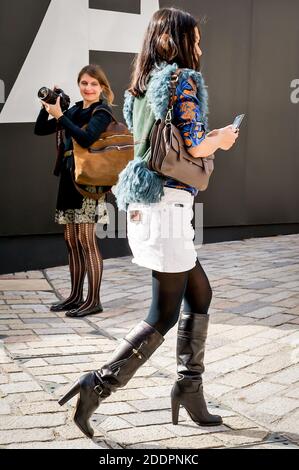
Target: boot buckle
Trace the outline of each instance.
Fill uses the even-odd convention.
[[[104,390],[104,388],[99,384],[94,387],[94,391],[100,396],[103,394]]]
[[[133,353],[140,359],[142,359],[142,356],[139,352],[139,348],[137,349],[133,349]]]

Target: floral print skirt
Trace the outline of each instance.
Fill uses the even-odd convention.
[[[59,224],[66,224],[73,223],[77,224],[82,223],[94,223],[109,224],[109,218],[107,208],[105,201],[105,197],[104,193],[98,201],[87,197],[83,197],[82,205],[81,208],[62,209],[56,209],[55,216],[55,222]],[[85,190],[95,193],[96,191],[95,187],[91,186],[86,186]]]

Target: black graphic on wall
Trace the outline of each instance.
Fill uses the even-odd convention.
[[[160,0],[160,7],[174,5],[187,10],[202,20],[200,24],[202,36],[202,72],[207,82],[210,99],[210,129],[228,125],[238,113],[247,113],[242,126],[238,143],[230,152],[217,151],[214,173],[208,190],[198,196],[197,200],[204,203],[204,226],[215,228],[299,223],[299,188],[298,184],[299,164],[298,154],[299,142],[299,104],[290,101],[290,83],[299,77],[299,55],[298,32],[299,3],[292,0],[271,0],[271,10],[268,0],[227,0],[223,3],[219,0],[178,0],[171,2]],[[0,237],[11,237],[56,234],[63,230],[53,220],[57,187],[57,181],[52,172],[55,155],[55,145],[53,136],[41,138],[33,135],[34,122],[0,123],[1,156],[0,161],[1,196],[0,201]],[[0,78],[5,86],[6,101],[19,75],[51,2],[47,0],[1,0],[0,5]],[[124,89],[129,83],[134,52],[124,52],[88,49],[89,61],[101,64],[109,77],[116,96],[115,114],[121,120]],[[105,1],[89,0],[89,9],[131,13],[138,17],[140,11],[140,1]],[[71,9],[65,23],[73,21]],[[40,67],[37,63],[31,74],[37,74]],[[0,114],[4,105],[0,102]]]

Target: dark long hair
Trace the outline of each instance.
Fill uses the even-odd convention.
[[[135,96],[141,96],[145,93],[149,75],[155,65],[165,61],[170,64],[177,63],[179,68],[188,68],[198,70],[200,65],[199,60],[194,51],[195,39],[195,26],[200,32],[198,24],[194,17],[188,13],[179,9],[173,8],[163,8],[155,12],[148,26],[144,39],[142,49],[135,60],[133,73],[129,91]]]
[[[109,104],[112,104],[114,99],[114,94],[112,90],[109,82],[105,74],[100,66],[96,64],[91,64],[82,68],[78,75],[77,82],[79,84],[82,77],[85,73],[94,78],[97,80],[103,89],[105,97]]]

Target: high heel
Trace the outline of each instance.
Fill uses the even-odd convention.
[[[62,406],[72,398],[79,393],[80,389],[80,384],[78,380],[64,396],[60,398],[58,402],[60,406]]]
[[[177,343],[177,362],[178,378],[173,387],[171,393],[172,412],[173,424],[178,424],[179,406],[184,407],[192,420],[199,425],[204,426],[217,426],[222,424],[222,418],[218,415],[213,415],[209,413],[203,392],[202,377],[204,370],[204,360],[205,344],[207,336],[209,317],[207,314],[192,313],[183,312],[179,321]]]
[[[171,401],[172,417],[172,423],[173,425],[177,425],[178,424],[179,410],[180,406],[180,402],[173,397],[171,397]]]
[[[72,387],[58,402],[61,406],[63,405],[77,394],[79,394],[74,415],[74,421],[81,431],[89,438],[93,437],[94,432],[89,423],[89,418],[99,405],[101,399],[109,395],[109,391],[101,397],[97,390],[99,382],[97,376],[97,372],[93,371],[82,376],[79,379]]]
[[[141,365],[144,364],[164,340],[161,334],[146,322],[142,321],[132,330],[128,334],[121,343],[109,362],[99,369],[88,373],[82,376],[64,396],[59,400],[59,404],[62,405],[79,393],[74,416],[74,422],[87,437],[92,438],[94,433],[89,420],[102,401],[118,388],[125,386]]]
[[[180,406],[184,407],[191,419],[197,424],[201,426],[217,426],[223,423],[221,416],[210,414],[207,408],[203,393],[203,388],[201,384],[195,382],[182,380],[175,383],[172,389],[171,395],[172,421],[174,425],[178,424],[179,410]]]

